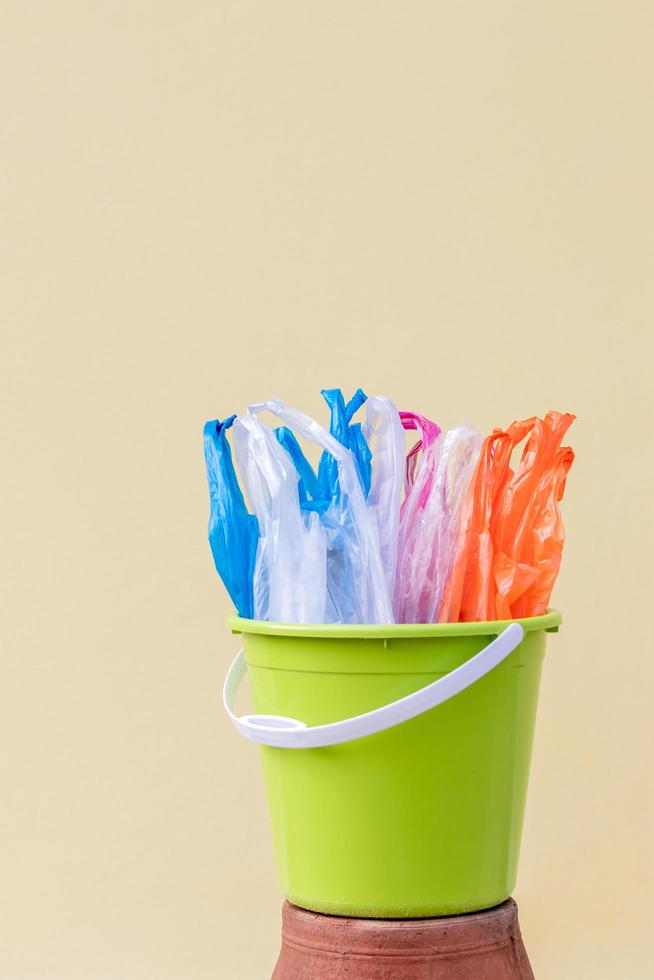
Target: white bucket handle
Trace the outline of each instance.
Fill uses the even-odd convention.
[[[334,745],[350,741],[383,731],[417,716],[444,702],[472,685],[499,664],[514,651],[523,639],[524,631],[520,624],[512,623],[485,648],[460,666],[427,686],[392,703],[366,713],[337,722],[311,727],[296,719],[272,715],[247,715],[239,717],[233,713],[233,700],[247,669],[242,649],[239,651],[228,671],[223,688],[223,701],[226,712],[240,734],[252,741],[265,745],[283,748],[310,748]]]

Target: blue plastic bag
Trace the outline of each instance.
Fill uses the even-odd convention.
[[[302,508],[324,513],[338,493],[338,464],[332,455],[325,451],[321,456],[317,475],[302,450],[294,433],[287,427],[281,426],[274,429],[275,436],[292,458],[298,474],[298,492]],[[340,389],[325,389],[321,392],[330,409],[330,434],[352,452],[363,491],[366,497],[370,494],[372,475],[372,455],[360,423],[351,423],[352,417],[368,398],[360,387],[347,405]]]
[[[234,469],[230,447],[225,434],[237,417],[233,415],[222,422],[214,420],[205,424],[203,433],[205,459],[210,498],[209,540],[216,568],[240,616],[246,618],[252,618],[254,614],[253,595],[253,577],[259,533],[257,518],[248,512]]]
[[[351,450],[354,456],[358,474],[365,496],[369,495],[371,484],[371,453],[362,431],[361,423],[351,423],[352,418],[368,397],[360,387],[346,405],[341,389],[324,389],[320,392],[330,408],[331,417],[329,431],[342,445]],[[338,465],[333,456],[324,451],[321,458],[318,471],[319,497],[330,500],[338,493]]]
[[[301,505],[303,509],[321,509],[318,491],[318,479],[312,466],[304,454],[296,437],[292,430],[285,426],[279,426],[274,429],[274,434],[281,446],[287,451],[295,466],[298,478],[298,492]],[[328,501],[324,501],[324,506],[327,506]]]

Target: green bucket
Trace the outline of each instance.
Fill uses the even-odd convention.
[[[231,617],[231,630],[243,634],[244,650],[233,663],[225,683],[224,704],[239,732],[261,745],[278,872],[283,893],[293,904],[323,913],[376,918],[414,918],[462,913],[494,906],[509,897],[515,885],[541,669],[547,631],[556,631],[562,618],[552,610],[543,616],[511,622],[366,626],[309,626],[261,622]],[[247,668],[256,715],[237,718],[232,709],[234,694]]]

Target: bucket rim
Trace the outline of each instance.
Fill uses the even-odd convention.
[[[461,637],[499,634],[512,623],[519,623],[526,632],[538,631],[557,632],[562,620],[562,614],[556,609],[548,609],[547,613],[533,617],[477,622],[467,622],[424,624],[302,624],[265,621],[243,618],[233,614],[228,617],[228,624],[233,634],[252,634],[274,636],[292,636],[312,638],[349,639],[362,639],[457,636]]]

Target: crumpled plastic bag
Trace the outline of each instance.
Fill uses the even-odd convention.
[[[369,495],[371,484],[371,452],[362,431],[362,423],[352,423],[353,416],[368,398],[360,387],[346,405],[341,389],[323,389],[321,393],[330,409],[330,433],[344,446],[351,450],[354,457],[358,473],[365,496]],[[318,471],[319,496],[324,500],[331,499],[338,491],[338,466],[331,454],[325,451],[321,456]]]
[[[402,413],[402,423],[408,428],[419,428],[422,438],[407,456],[406,481],[407,491],[400,519],[399,556],[394,598],[394,611],[397,623],[429,623],[438,621],[443,594],[454,562],[454,554],[466,493],[476,465],[482,441],[480,435],[470,425],[462,424],[441,435],[439,427],[429,420],[411,413]]]
[[[253,594],[253,577],[259,530],[256,517],[250,514],[246,507],[234,468],[230,448],[226,434],[235,419],[233,415],[222,422],[215,420],[205,423],[203,435],[205,461],[210,498],[209,541],[216,568],[240,616],[250,618],[254,615]]]
[[[368,505],[376,524],[381,559],[389,595],[393,595],[397,565],[399,523],[405,463],[404,450],[404,430],[396,407],[392,400],[383,396],[371,396],[366,403],[366,418],[363,434],[372,454],[371,488],[368,497]]]
[[[385,579],[374,517],[368,508],[353,453],[314,420],[276,399],[250,406],[247,416],[239,416],[234,424],[237,462],[252,506],[259,520],[262,539],[257,555],[254,585],[255,617],[297,622],[385,623],[393,621],[390,596]],[[335,460],[337,492],[324,505],[312,510],[309,501],[301,508],[296,464],[279,440],[255,415],[264,410],[270,411],[301,437],[319,446]],[[312,530],[318,541],[318,527],[325,550],[325,577],[305,560],[306,554],[292,554],[292,537],[301,536],[301,528]],[[325,609],[321,618],[307,612],[307,598],[298,604],[282,597],[299,589],[313,597],[313,604]],[[280,560],[282,556],[291,556],[292,560]]]
[[[314,623],[324,622],[326,615],[326,562],[327,538],[317,513],[300,509],[295,463],[270,430],[252,412],[237,417],[234,423],[234,448],[237,463],[247,495],[259,524],[259,537],[253,576],[253,614],[255,619],[281,622]]]
[[[547,609],[552,588],[560,567],[563,543],[565,535],[559,507],[574,454],[570,448],[560,445],[575,416],[568,413],[548,412],[544,419],[532,418],[514,423],[505,431],[497,429],[485,440],[465,504],[454,564],[439,617],[440,621],[480,621],[542,615]],[[513,451],[524,439],[525,443],[519,464],[514,472],[509,465]]]
[[[347,405],[340,389],[324,389],[322,393],[330,408],[330,433],[352,452],[361,484],[376,525],[381,558],[389,595],[393,592],[397,556],[399,515],[404,473],[404,433],[397,409],[391,400],[383,396],[374,396],[369,399],[360,387]],[[298,474],[298,491],[302,509],[315,509],[323,515],[339,492],[338,466],[333,456],[325,450],[322,454],[317,476],[303,452],[294,433],[287,427],[281,426],[274,429],[275,434],[294,461]],[[351,422],[354,414],[365,403],[365,425]]]

